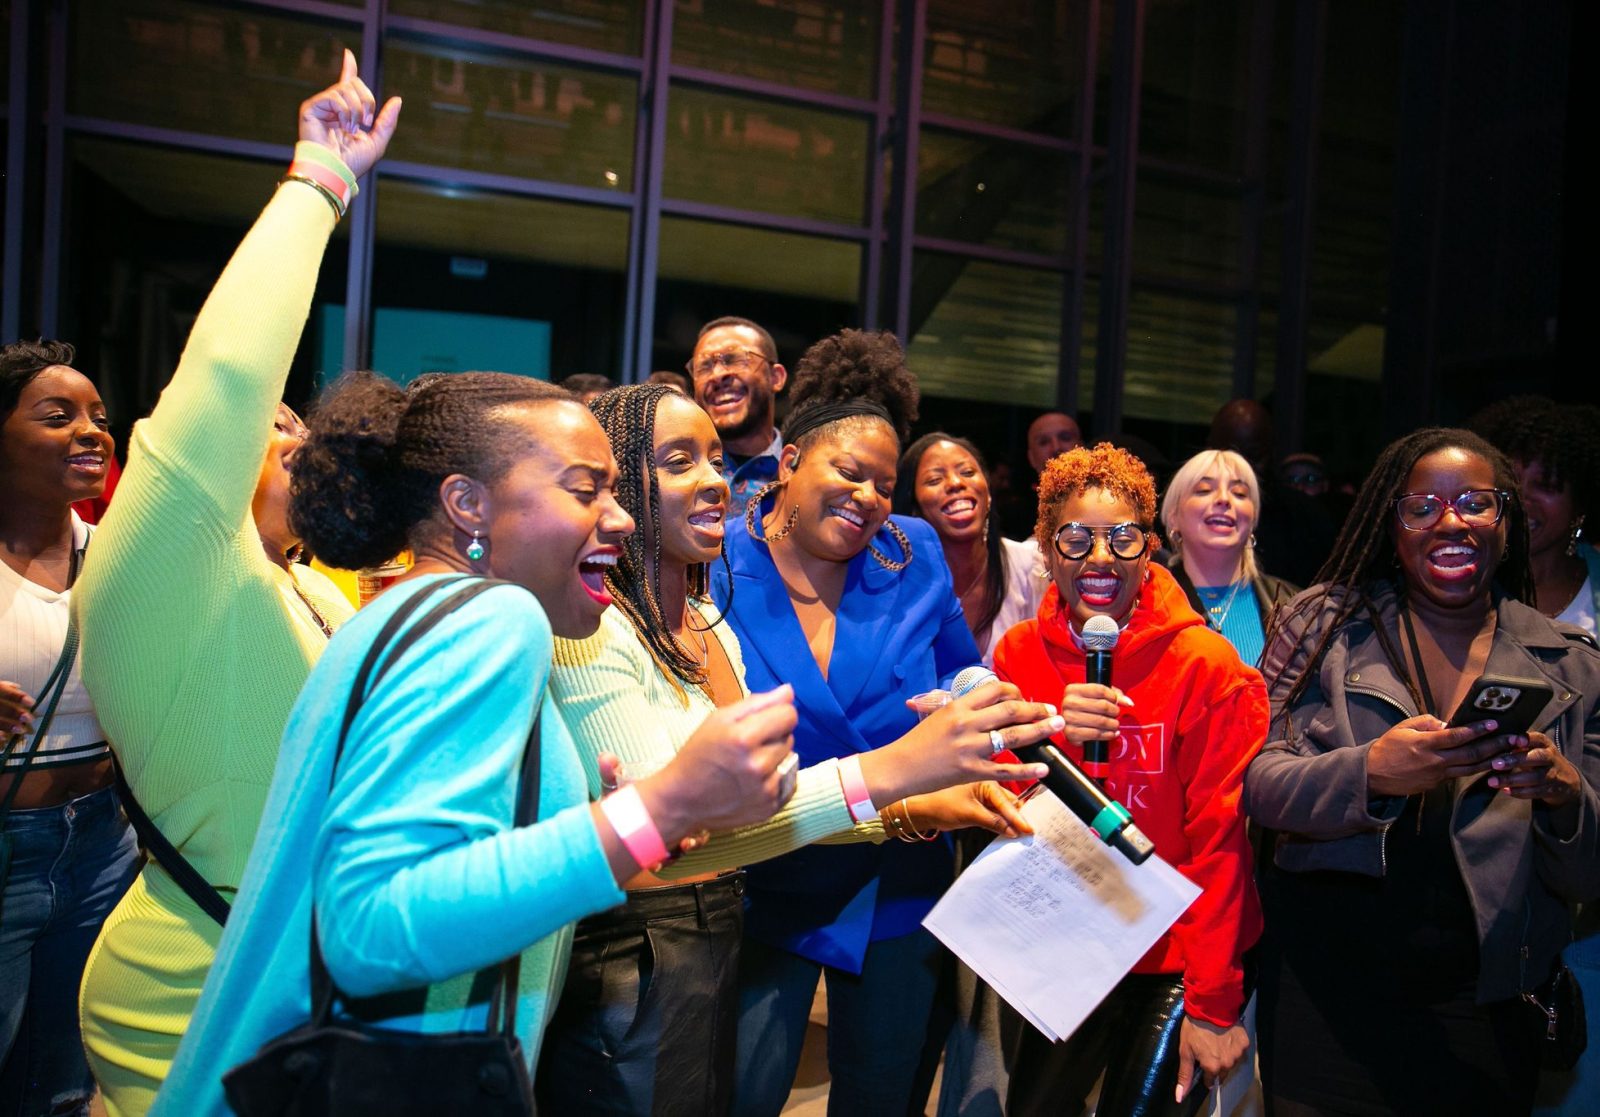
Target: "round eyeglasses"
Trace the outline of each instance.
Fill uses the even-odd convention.
[[[763,354],[752,349],[736,349],[717,353],[705,354],[697,360],[691,360],[684,366],[695,381],[701,381],[724,372],[744,372],[754,367],[757,362],[769,364],[772,362]]]
[[[1503,516],[1510,499],[1509,492],[1493,489],[1467,490],[1450,499],[1431,493],[1412,493],[1403,495],[1395,501],[1396,515],[1402,527],[1412,531],[1422,531],[1433,527],[1442,519],[1447,508],[1452,509],[1463,524],[1474,527],[1487,527],[1496,525]]]
[[[1149,545],[1149,529],[1137,523],[1127,522],[1107,527],[1098,527],[1070,521],[1058,528],[1053,538],[1054,548],[1063,558],[1075,561],[1084,559],[1092,553],[1096,537],[1103,539],[1112,555],[1120,560],[1134,560],[1144,555]]]

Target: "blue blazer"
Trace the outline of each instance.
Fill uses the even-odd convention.
[[[963,668],[982,661],[967,625],[936,535],[923,520],[893,516],[912,544],[913,561],[903,570],[891,573],[864,551],[850,562],[840,603],[830,669],[825,680],[816,664],[767,546],[734,523],[726,544],[730,573],[714,570],[712,593],[741,642],[750,690],[766,690],[786,682],[793,684],[799,716],[794,746],[805,766],[890,744],[915,726],[917,717],[903,704],[906,697],[944,686]],[[951,850],[943,840],[912,845],[896,841],[813,846],[749,867],[746,934],[824,964],[859,973],[868,943],[913,932],[952,879]],[[880,531],[873,543],[891,559],[901,552],[887,531]]]

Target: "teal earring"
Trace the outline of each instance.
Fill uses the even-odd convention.
[[[465,554],[469,561],[477,562],[483,559],[486,553],[486,549],[480,538],[480,532],[474,531],[472,539],[465,550]]]

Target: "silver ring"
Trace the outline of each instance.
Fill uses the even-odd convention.
[[[991,747],[991,755],[999,754],[1007,748],[1003,735],[999,729],[993,729],[989,731],[989,739]]]

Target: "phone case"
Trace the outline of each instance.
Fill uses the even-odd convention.
[[[1475,681],[1450,721],[1451,727],[1462,726],[1491,718],[1498,723],[1497,734],[1525,734],[1538,725],[1538,718],[1552,697],[1552,688],[1543,680],[1505,676],[1483,675]]]

